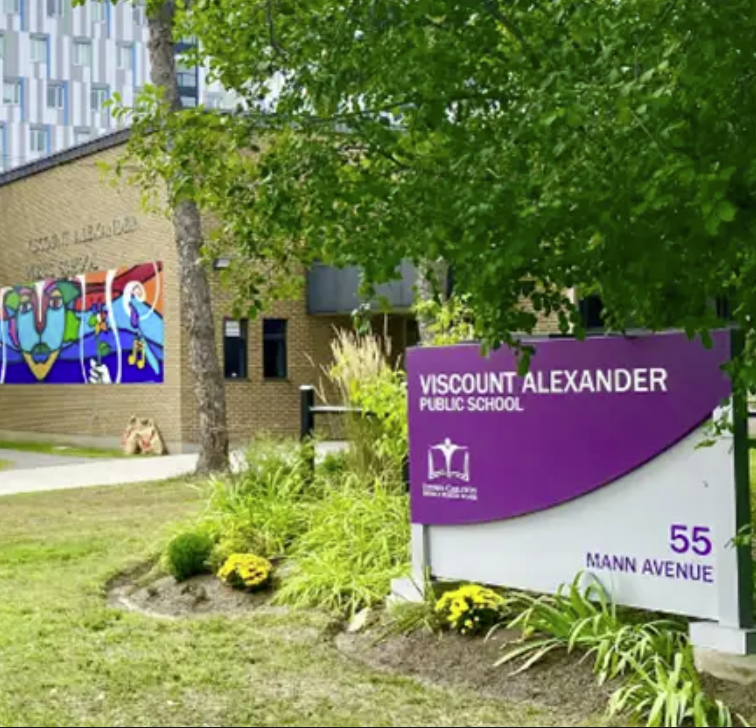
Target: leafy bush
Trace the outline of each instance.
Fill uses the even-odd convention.
[[[442,594],[436,605],[436,610],[447,624],[454,630],[466,635],[473,635],[489,630],[502,619],[506,602],[503,596],[492,589],[473,584],[468,584]]]
[[[637,663],[627,682],[611,696],[609,708],[610,717],[629,714],[646,721],[646,726],[733,726],[733,717],[730,710],[719,700],[713,699],[703,691],[694,664],[691,647],[687,646],[675,653],[671,661],[660,655],[653,655],[642,663]]]
[[[217,479],[202,524],[212,534],[214,545],[209,559],[216,573],[229,557],[241,553],[254,553],[267,558],[283,557],[290,561],[275,600],[298,606],[317,607],[348,614],[364,606],[381,602],[389,592],[391,580],[405,572],[409,561],[409,501],[402,481],[391,471],[367,477],[355,472],[343,455],[332,456],[316,467],[314,479],[311,470],[311,450],[294,443],[269,442],[257,441],[248,456],[249,467],[237,476]]]
[[[436,604],[435,599],[426,598],[421,601],[398,601],[390,605],[387,611],[388,618],[384,620],[384,624],[380,632],[379,639],[394,635],[403,635],[421,632],[433,634],[440,631],[444,625],[443,620],[435,608]]]
[[[307,527],[295,542],[290,553],[292,566],[275,598],[277,602],[302,607],[318,607],[351,616],[362,608],[380,603],[389,592],[392,579],[404,574],[409,565],[409,523],[408,500],[402,484],[378,478],[366,485],[357,474],[348,473],[339,486],[326,491],[321,499],[310,508]]]
[[[237,553],[248,553],[253,551],[252,546],[251,539],[240,533],[231,532],[221,536],[219,541],[213,547],[209,560],[209,566],[213,573],[218,573],[219,569],[224,565],[230,556]]]
[[[373,444],[375,455],[390,467],[400,467],[408,455],[408,430],[406,376],[403,372],[386,369],[377,378],[359,383],[352,393],[352,404],[367,413],[365,417],[373,422],[377,431]]]
[[[347,454],[343,451],[337,452],[328,452],[318,465],[317,474],[323,479],[328,481],[334,478],[339,478],[346,470],[348,465]]]
[[[360,410],[347,415],[346,420],[347,437],[350,443],[349,464],[351,469],[368,477],[377,473],[384,474],[390,470],[399,477],[408,451],[406,386],[404,373],[390,364],[390,344],[387,338],[340,330],[331,345],[333,364],[324,368],[329,390],[335,392],[341,404]],[[329,393],[321,386],[320,397],[327,401]]]
[[[462,342],[474,340],[476,336],[475,317],[473,312],[469,305],[469,297],[462,295],[452,295],[446,301],[440,302],[434,299],[418,300],[414,307],[415,313],[419,320],[425,321],[430,337],[430,344],[437,346],[451,345]]]
[[[231,586],[238,589],[255,590],[262,588],[269,583],[272,572],[272,564],[267,559],[251,554],[232,554],[223,565],[218,573],[220,579]]]
[[[623,618],[598,582],[592,581],[585,589],[578,586],[583,575],[578,575],[569,587],[564,587],[554,596],[519,596],[525,609],[506,626],[522,628],[524,643],[511,649],[498,661],[499,665],[522,659],[523,663],[515,672],[522,672],[556,649],[578,650],[594,658],[594,670],[600,683],[622,677],[625,682],[612,696],[609,707],[612,715],[628,712],[652,726],[712,725],[732,726],[732,716],[726,707],[703,692],[693,664],[692,651],[682,624],[672,620],[657,620],[652,622],[630,621]]]
[[[255,552],[268,558],[284,554],[296,537],[306,529],[307,519],[304,501],[315,498],[318,486],[309,479],[309,450],[293,442],[274,442],[262,440],[251,448],[247,455],[248,465],[240,474],[215,480],[206,520],[214,532],[218,542],[229,541],[247,547],[239,550]]]
[[[208,571],[208,561],[214,545],[213,539],[205,532],[201,530],[179,533],[168,544],[165,556],[166,567],[169,573],[178,581],[183,581],[192,577]]]

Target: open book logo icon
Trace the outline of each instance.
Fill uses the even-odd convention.
[[[466,482],[470,481],[469,462],[469,451],[467,447],[453,443],[448,437],[440,443],[429,448],[428,453],[428,476],[430,480],[436,480],[441,478],[456,479]]]

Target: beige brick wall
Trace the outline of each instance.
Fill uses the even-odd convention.
[[[112,149],[99,155],[82,158],[26,178],[0,186],[0,286],[13,285],[26,281],[37,272],[85,265],[100,270],[159,260],[164,264],[165,344],[165,384],[155,385],[0,385],[0,430],[20,436],[48,436],[52,439],[78,441],[101,437],[114,442],[120,437],[131,415],[154,417],[167,441],[175,443],[181,440],[180,399],[182,390],[180,313],[175,259],[170,223],[165,219],[144,214],[140,209],[138,190],[123,186],[116,188],[105,183],[97,160],[114,160],[118,150]],[[30,241],[128,216],[136,216],[139,227],[131,233],[73,245],[64,250],[43,250],[47,245],[30,245]]]
[[[160,260],[164,263],[165,343],[165,383],[158,385],[0,385],[0,437],[8,436],[77,442],[98,441],[116,444],[132,415],[154,418],[172,449],[192,447],[198,440],[198,420],[194,394],[194,380],[181,315],[178,278],[172,227],[168,219],[142,211],[138,189],[124,185],[107,184],[97,163],[116,159],[121,147],[67,162],[42,172],[0,186],[0,287],[27,281],[34,272],[69,267],[72,274],[84,272],[76,267],[85,264],[99,270]],[[299,428],[299,386],[320,384],[323,378],[321,366],[330,361],[330,342],[336,327],[349,327],[349,317],[308,316],[304,294],[296,300],[277,302],[248,325],[248,378],[225,381],[231,442],[243,443],[257,431],[296,434]],[[280,382],[263,378],[263,318],[284,318],[287,322],[288,377]],[[31,241],[128,216],[136,216],[139,227],[133,232],[54,250]],[[232,292],[212,272],[213,306],[218,354],[223,365],[223,319],[231,313]],[[376,324],[391,337],[392,349],[401,364],[406,342],[405,317],[391,315],[386,322],[377,317]],[[558,331],[555,317],[542,321],[540,331]],[[338,433],[339,417],[332,418],[333,428],[323,419],[324,429]]]
[[[244,379],[227,379],[225,385],[230,439],[233,444],[248,442],[254,433],[264,432],[280,434],[295,435],[299,432],[300,414],[300,385],[313,385],[318,387],[323,376],[320,367],[331,360],[329,344],[335,328],[349,325],[348,317],[319,317],[307,315],[305,298],[294,301],[282,301],[274,303],[256,319],[248,321],[248,339],[247,350],[248,376]],[[265,318],[285,319],[287,323],[287,379],[266,381],[263,374],[263,322]],[[198,436],[198,419],[193,397],[189,358],[186,350],[184,354],[183,437],[186,441],[195,442]],[[223,366],[223,324],[225,316],[230,318],[232,293],[213,276],[213,303],[218,356]]]
[[[62,266],[91,265],[100,270],[161,259],[164,264],[165,298],[165,383],[160,385],[133,385],[111,386],[37,384],[0,386],[0,436],[80,442],[99,441],[116,444],[132,414],[154,418],[172,448],[191,447],[197,442],[198,419],[194,395],[194,381],[181,316],[178,279],[171,225],[167,219],[141,211],[138,190],[122,185],[115,187],[104,182],[98,161],[113,161],[119,152],[118,148],[81,158],[0,187],[0,287],[26,281],[33,272],[57,270]],[[309,317],[304,298],[274,304],[263,316],[287,319],[288,378],[281,381],[265,381],[262,368],[262,318],[249,322],[248,379],[227,382],[229,432],[234,442],[246,441],[258,430],[295,434],[299,427],[299,386],[319,383],[321,365],[330,360],[329,342],[335,326],[349,325],[348,317]],[[137,216],[139,228],[133,233],[70,246],[67,250],[43,250],[31,253],[29,241],[126,216]],[[231,292],[211,273],[218,353],[223,364],[223,318],[231,313]],[[48,246],[33,244],[35,250]]]

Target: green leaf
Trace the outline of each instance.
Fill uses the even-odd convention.
[[[667,696],[663,693],[657,696],[650,711],[646,725],[650,727],[658,727],[662,725],[664,718],[664,713],[667,702]]]
[[[732,203],[727,200],[721,200],[717,206],[717,214],[720,220],[726,222],[730,222],[734,220],[737,212],[737,208]]]
[[[100,357],[104,358],[108,356],[112,351],[111,346],[105,341],[100,341],[98,347],[98,353]]]

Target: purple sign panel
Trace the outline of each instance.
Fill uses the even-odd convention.
[[[476,345],[413,349],[408,356],[409,432],[413,522],[428,525],[448,525],[503,520],[555,507],[608,485],[662,453],[704,423],[730,394],[730,381],[722,366],[730,356],[729,331],[716,331],[711,349],[676,332],[635,337],[598,337],[583,341],[560,339],[536,341],[529,373],[519,377],[514,353],[505,347],[485,358]]]

